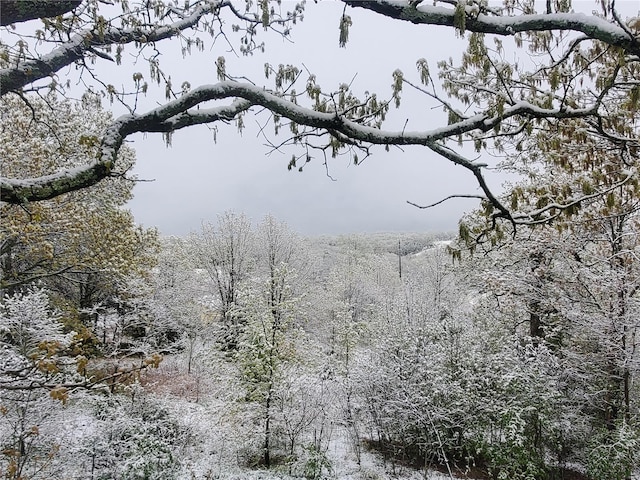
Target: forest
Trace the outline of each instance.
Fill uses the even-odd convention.
[[[126,237],[140,262],[125,272],[108,256],[100,264],[63,266],[65,260],[78,258],[73,233],[57,239],[54,255],[44,249],[47,240],[60,235],[60,228],[34,233],[42,249],[16,243],[11,250],[12,271],[33,277],[36,263],[59,270],[28,284],[5,273],[5,294],[0,317],[2,332],[2,473],[7,478],[187,479],[192,478],[320,478],[627,479],[639,465],[638,395],[636,342],[638,303],[630,289],[637,280],[637,262],[624,267],[610,261],[613,243],[605,243],[609,230],[583,232],[580,238],[549,229],[526,233],[493,250],[457,259],[451,235],[389,234],[303,238],[269,215],[255,226],[245,215],[228,211],[183,239],[138,231]],[[634,250],[635,237],[626,234],[623,257]]]
[[[222,53],[255,59],[276,39],[289,40],[292,30],[304,28],[305,2],[201,0],[166,2],[159,0],[0,0],[0,477],[10,480],[63,479],[309,479],[636,480],[640,478],[640,38],[640,17],[623,16],[614,0],[594,2],[592,13],[576,12],[570,0],[434,0],[345,0],[335,31],[339,47],[349,49],[349,35],[361,12],[426,28],[440,26],[466,42],[461,58],[437,62],[416,57],[416,72],[389,71],[390,92],[378,94],[350,82],[326,90],[304,65],[264,65],[264,78],[247,78]],[[210,216],[179,237],[139,224],[128,206],[137,187],[135,138],[161,133],[167,145],[184,128],[206,125],[217,135],[227,124],[242,132],[254,116],[270,151],[287,152],[282,168],[302,172],[309,162],[327,167],[343,160],[360,169],[367,158],[414,147],[423,149],[428,161],[450,162],[475,179],[477,190],[406,208],[431,209],[456,198],[474,199],[476,206],[460,219],[457,231],[303,236],[272,213],[256,219],[240,211],[211,208]],[[217,83],[176,85],[171,79],[198,52],[208,55]],[[417,99],[443,115],[441,126],[432,127],[423,111],[410,109]],[[180,45],[182,60],[169,61],[161,53],[165,45]],[[496,172],[512,175],[500,191],[486,177]],[[123,74],[116,86],[98,66]],[[180,202],[177,181],[165,193]]]

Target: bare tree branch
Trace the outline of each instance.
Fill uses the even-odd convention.
[[[471,194],[454,194],[446,197],[438,201],[428,205],[422,205],[409,201],[407,201],[408,204],[421,209],[428,209],[434,207],[443,203],[451,199],[458,198],[468,198],[484,200],[487,198],[483,195]]]

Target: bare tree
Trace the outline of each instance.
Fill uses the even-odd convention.
[[[190,249],[197,265],[205,270],[213,286],[213,296],[217,299],[219,307],[219,313],[223,326],[223,344],[229,348],[235,348],[241,328],[241,319],[238,314],[237,303],[238,295],[242,282],[246,280],[251,267],[253,246],[253,234],[250,221],[244,214],[238,214],[228,211],[218,217],[217,227],[207,222],[203,224],[201,233],[192,235],[190,241]]]

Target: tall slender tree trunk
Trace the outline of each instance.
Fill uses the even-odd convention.
[[[264,433],[263,456],[263,462],[265,467],[269,468],[271,464],[270,449],[271,425],[271,406],[273,387],[272,383],[270,381],[268,388],[265,405],[266,410],[265,415],[265,428]]]

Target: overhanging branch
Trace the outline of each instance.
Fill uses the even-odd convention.
[[[486,33],[504,36],[510,36],[520,32],[549,31],[555,30],[580,32],[592,39],[601,41],[612,46],[620,47],[631,54],[640,55],[640,42],[617,24],[596,16],[579,13],[531,14],[521,14],[512,16],[500,15],[490,15],[481,12],[476,14],[467,14],[464,23],[464,29],[473,32]],[[366,9],[394,19],[407,21],[417,24],[439,25],[457,28],[459,24],[455,9],[429,5],[427,1],[416,6],[405,0],[343,0],[347,5]]]
[[[135,42],[146,43],[159,41],[176,36],[197,24],[204,16],[222,7],[226,2],[219,1],[205,4],[194,9],[192,13],[176,22],[154,28],[132,28],[128,29],[111,27],[100,33],[94,28],[85,30],[73,36],[69,41],[64,43],[37,59],[22,61],[15,67],[0,69],[0,96],[12,91],[17,91],[29,84],[47,77],[81,59],[86,54],[93,51],[98,47],[102,47],[114,44],[126,44]]]
[[[498,115],[479,114],[440,128],[422,132],[385,131],[359,123],[344,117],[341,112],[319,112],[299,105],[254,85],[229,81],[197,88],[170,102],[144,114],[133,114],[121,116],[109,126],[103,137],[98,158],[86,166],[43,177],[19,180],[0,178],[0,194],[4,202],[17,204],[32,201],[46,200],[68,192],[91,186],[110,175],[114,170],[118,151],[126,137],[136,132],[169,132],[193,125],[231,119],[255,105],[264,107],[273,113],[299,124],[324,132],[337,132],[354,141],[377,145],[422,145],[473,172],[488,199],[501,213],[505,218],[509,218],[508,212],[493,195],[484,182],[480,169],[482,165],[468,161],[439,142],[472,131],[487,131],[497,126],[507,118],[518,116],[533,118],[575,118],[591,116],[597,113],[598,105],[580,109],[545,109],[526,102],[519,102],[511,106]],[[229,106],[198,110],[193,108],[208,101],[236,98]]]

